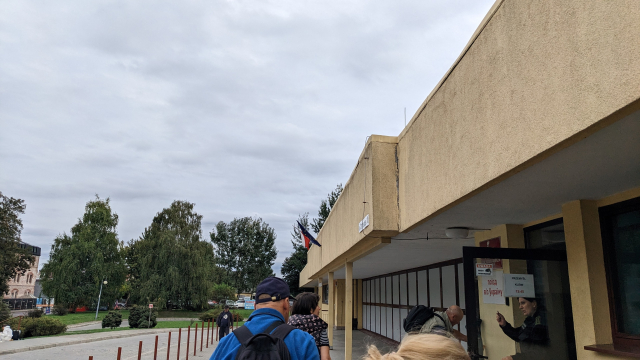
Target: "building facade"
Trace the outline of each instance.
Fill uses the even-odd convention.
[[[417,303],[441,309],[456,304],[466,311],[459,330],[469,336],[468,350],[494,359],[534,350],[539,358],[568,359],[619,359],[640,357],[640,175],[640,21],[640,1],[593,2],[576,0],[545,2],[529,0],[497,0],[463,51],[399,136],[370,136],[342,193],[317,237],[323,247],[310,247],[308,261],[300,276],[300,286],[317,288],[324,301],[322,317],[330,323],[330,341],[333,328],[345,328],[345,359],[351,359],[352,327],[397,341],[405,335],[401,325],[408,310]],[[508,338],[496,323],[497,311],[511,324],[518,327],[525,320],[517,294],[536,299],[548,330],[546,343],[529,348]]]
[[[24,274],[17,274],[14,278],[9,280],[8,284],[9,288],[9,293],[3,296],[4,299],[31,298],[35,298],[35,291],[36,281],[39,277],[39,260],[41,253],[41,248],[24,243],[19,246],[30,250],[35,259],[34,262],[28,271]]]

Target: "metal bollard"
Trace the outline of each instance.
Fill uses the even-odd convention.
[[[89,360],[93,360],[93,356],[89,356]]]
[[[154,356],[154,360],[157,360],[158,341],[158,335],[156,335],[155,339]]]
[[[171,332],[168,333],[168,338],[167,355],[167,360],[170,360],[170,353],[171,337]]]
[[[142,343],[144,342],[140,341],[139,342],[139,347],[138,356],[138,360],[141,360],[142,348]]]
[[[177,360],[179,360],[180,356],[181,339],[181,329],[180,327],[179,332],[178,344],[177,353]]]
[[[211,320],[208,321],[207,331],[206,348],[208,348],[209,344],[209,338],[210,328],[210,324]]]
[[[196,355],[197,345],[197,340],[198,328],[198,324],[196,323],[194,339],[194,346],[193,353],[194,357]]]
[[[122,347],[118,347],[117,360],[121,360],[121,357]]]
[[[189,352],[190,333],[190,327],[189,325],[188,330],[187,344],[186,353],[186,360],[188,360]]]
[[[203,342],[204,326],[204,321],[202,321],[201,329],[200,348],[201,353],[203,349]]]

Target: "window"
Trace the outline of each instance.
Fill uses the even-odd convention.
[[[324,284],[322,290],[322,303],[327,304],[328,304],[328,297],[329,289],[328,284]]]
[[[11,293],[11,297],[13,298],[17,298],[18,294],[18,290],[16,289],[14,289]]]
[[[640,198],[636,198],[599,209],[608,288],[611,320],[614,344],[640,347],[640,295]]]

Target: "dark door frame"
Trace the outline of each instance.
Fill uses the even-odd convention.
[[[466,321],[468,350],[478,355],[478,319],[479,297],[477,283],[477,279],[475,275],[475,264],[474,260],[477,258],[500,259],[527,260],[567,261],[566,251],[560,250],[526,249],[502,248],[472,247],[463,247],[463,267],[465,294]]]

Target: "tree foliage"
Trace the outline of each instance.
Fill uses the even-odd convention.
[[[23,225],[19,215],[24,213],[26,206],[23,200],[5,196],[0,191],[0,272],[0,294],[4,294],[9,292],[8,281],[19,274],[24,275],[36,259],[30,254],[29,249],[20,247],[21,241],[21,233]]]
[[[194,204],[186,201],[174,201],[169,208],[165,208],[154,217],[151,224],[137,241],[130,241],[125,252],[129,271],[131,298],[134,303],[143,303],[148,300],[155,301],[162,307],[172,304],[182,307],[200,309],[207,306],[208,297],[215,280],[216,271],[212,244],[202,239],[201,222],[202,216],[194,212]]]
[[[239,292],[246,291],[253,292],[260,281],[273,274],[272,267],[277,255],[277,250],[275,244],[275,231],[269,225],[259,218],[244,217],[235,219],[229,223],[219,222],[210,234],[211,239],[215,246],[216,260],[223,271],[223,281],[231,285]]]
[[[293,226],[293,232],[291,232],[293,251],[290,256],[283,261],[281,271],[283,278],[288,284],[290,288],[290,292],[295,295],[305,290],[299,287],[299,277],[300,273],[306,265],[307,261],[307,250],[304,245],[304,241],[296,222]],[[314,232],[318,234],[323,226],[338,198],[343,190],[342,184],[338,184],[335,189],[329,193],[326,200],[322,199],[318,212],[318,217],[313,219],[310,225]],[[309,225],[308,212],[298,217],[298,221],[307,229],[309,229]]]
[[[97,300],[100,289],[100,284],[106,279],[109,283],[102,288],[102,302],[108,304],[115,300],[126,277],[126,269],[116,231],[118,223],[118,216],[112,210],[109,203],[109,199],[103,200],[96,196],[95,200],[90,201],[86,204],[84,216],[72,227],[70,236],[65,233],[56,237],[52,246],[49,262],[44,265],[41,273],[43,293],[50,297],[55,298],[57,304],[62,304],[74,309],[78,306],[91,305]]]
[[[226,284],[222,283],[221,284],[217,284],[213,286],[211,293],[211,299],[220,303],[222,300],[231,299],[235,298],[236,293],[236,289]],[[225,304],[220,304],[223,305]]]
[[[338,198],[343,190],[342,184],[338,184],[335,189],[330,193],[328,195],[326,200],[322,200],[320,206],[318,213],[318,217],[313,219],[311,226],[316,234],[318,234],[325,222],[329,215],[332,208],[335,204]]]
[[[291,242],[293,247],[293,251],[289,257],[285,258],[282,264],[281,271],[284,280],[289,286],[291,294],[295,296],[301,291],[299,287],[299,274],[305,266],[307,262],[307,250],[304,245],[304,241],[299,228],[296,222],[292,227],[291,238]],[[298,220],[305,228],[309,228],[308,212],[304,214],[299,216]]]

